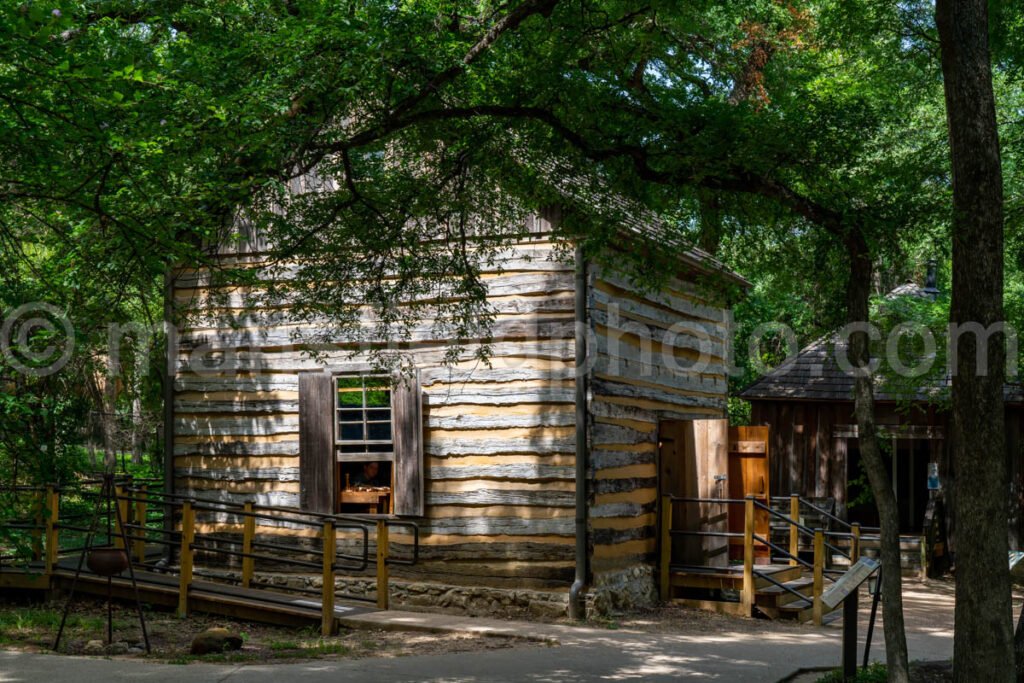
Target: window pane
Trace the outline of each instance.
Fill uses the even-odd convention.
[[[340,408],[338,411],[338,420],[344,422],[358,422],[363,420],[363,412],[361,408]]]
[[[362,390],[363,384],[362,378],[358,376],[338,376],[336,379],[336,384],[339,390]]]
[[[366,448],[364,443],[355,443],[353,444],[342,444],[339,448],[342,453],[366,453]]]
[[[338,391],[338,408],[362,408],[362,391]]]
[[[340,439],[344,441],[360,441],[364,439],[363,428],[363,423],[343,423],[340,427]]]
[[[390,407],[390,390],[374,389],[370,389],[368,388],[366,392],[366,403],[367,407]]]
[[[365,444],[366,452],[377,453],[390,453],[393,449],[393,444],[389,443],[385,443],[381,444]]]
[[[368,424],[368,439],[378,441],[385,440],[390,441],[392,437],[391,434],[391,422],[383,422],[381,423],[372,423]]]
[[[366,419],[369,421],[379,422],[380,421],[391,421],[391,412],[390,407],[387,408],[368,408],[366,411]]]

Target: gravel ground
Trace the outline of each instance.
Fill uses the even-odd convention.
[[[514,638],[467,634],[442,634],[395,631],[343,629],[336,637],[322,638],[317,627],[298,628],[240,621],[199,613],[182,620],[167,612],[146,610],[145,614],[152,654],[145,654],[138,618],[132,606],[117,603],[113,605],[113,646],[106,647],[106,602],[83,598],[74,602],[61,645],[61,653],[68,655],[92,655],[185,664],[192,662],[264,663],[317,659],[350,659],[462,653],[539,646],[533,642]],[[13,605],[0,602],[0,648],[38,653],[50,651],[59,626],[63,603],[39,605]],[[192,640],[198,633],[212,627],[223,627],[241,636],[244,642],[242,650],[199,656],[189,654]]]

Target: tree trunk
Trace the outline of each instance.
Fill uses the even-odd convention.
[[[1018,683],[1024,683],[1024,605],[1022,605],[1020,615],[1018,619],[1014,636],[1014,649],[1016,676]]]
[[[855,374],[854,403],[860,453],[876,503],[880,520],[880,549],[884,579],[882,583],[883,624],[889,682],[905,683],[909,680],[908,655],[903,612],[898,507],[889,473],[883,459],[876,431],[872,373],[870,371],[870,351],[867,330],[862,329],[851,332],[849,340],[849,360],[852,367],[860,370]],[[863,324],[869,322],[869,302],[873,269],[867,242],[859,232],[848,237],[848,250],[850,262],[847,290],[847,319],[849,324]]]
[[[954,679],[958,681],[1010,681],[1014,680],[1011,595],[1008,562],[1008,485],[1006,473],[1003,393],[1005,370],[1005,339],[1000,333],[986,337],[970,333],[960,336],[952,355],[952,441],[956,488],[954,499],[957,532]],[[1003,203],[1001,166],[988,41],[989,24],[986,0],[937,0],[936,9],[944,83],[953,186],[953,279],[950,324],[980,324],[983,329],[1003,321]]]
[[[135,465],[141,465],[143,461],[144,440],[143,439],[143,421],[142,404],[140,396],[141,390],[141,380],[138,379],[139,375],[136,375],[136,380],[133,387],[131,436],[132,436],[132,463]]]

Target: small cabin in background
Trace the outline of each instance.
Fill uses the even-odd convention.
[[[770,435],[772,495],[796,494],[819,502],[847,522],[857,522],[865,526],[877,526],[879,521],[861,462],[853,400],[854,377],[841,369],[835,358],[846,356],[846,341],[836,335],[816,341],[739,394],[752,404],[751,425],[766,426]],[[928,514],[930,466],[937,468],[940,482],[955,474],[949,468],[948,440],[951,426],[949,413],[932,399],[949,380],[940,378],[917,388],[915,396],[893,395],[880,386],[876,389],[876,422],[887,447],[885,453],[897,499],[901,534],[917,537],[925,533]],[[1024,396],[1019,385],[1006,385],[1007,462],[1011,491],[1011,544],[1018,548],[1024,537],[1021,434],[1024,429]],[[894,289],[887,297],[935,297],[937,291],[932,270],[924,287],[911,282]]]
[[[600,262],[561,250],[557,213],[531,216],[523,239],[485,269],[490,305],[496,310],[490,367],[472,356],[485,339],[464,340],[459,362],[444,363],[451,339],[435,338],[428,326],[416,331],[407,348],[415,371],[398,381],[380,375],[346,338],[313,356],[296,338],[285,308],[261,325],[237,326],[259,284],[237,287],[215,283],[209,270],[182,270],[173,275],[174,301],[185,329],[175,356],[172,491],[212,500],[269,504],[323,512],[388,515],[414,520],[421,526],[419,563],[393,569],[392,600],[398,605],[459,607],[476,612],[564,614],[582,551],[589,608],[597,612],[656,601],[657,508],[659,492],[676,492],[669,473],[689,468],[689,485],[713,490],[717,473],[705,462],[672,462],[659,455],[659,434],[680,433],[680,423],[726,417],[729,292],[741,291],[748,283],[703,252],[680,245],[666,286],[652,293]],[[651,216],[622,227],[618,250],[643,250],[670,239],[667,229]],[[269,255],[255,244],[216,257],[235,267],[260,268]],[[268,537],[299,532],[264,521],[257,532]],[[230,520],[200,517],[198,523],[237,534]],[[394,533],[392,548],[410,540]],[[578,369],[578,352],[587,359]]]

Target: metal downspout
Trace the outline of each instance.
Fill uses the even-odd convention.
[[[589,458],[587,432],[587,310],[587,283],[586,262],[582,247],[577,245],[575,253],[575,406],[576,443],[575,456],[575,579],[569,591],[569,614],[572,619],[583,620],[586,615],[584,594],[587,587],[588,569],[587,496],[587,473]]]

